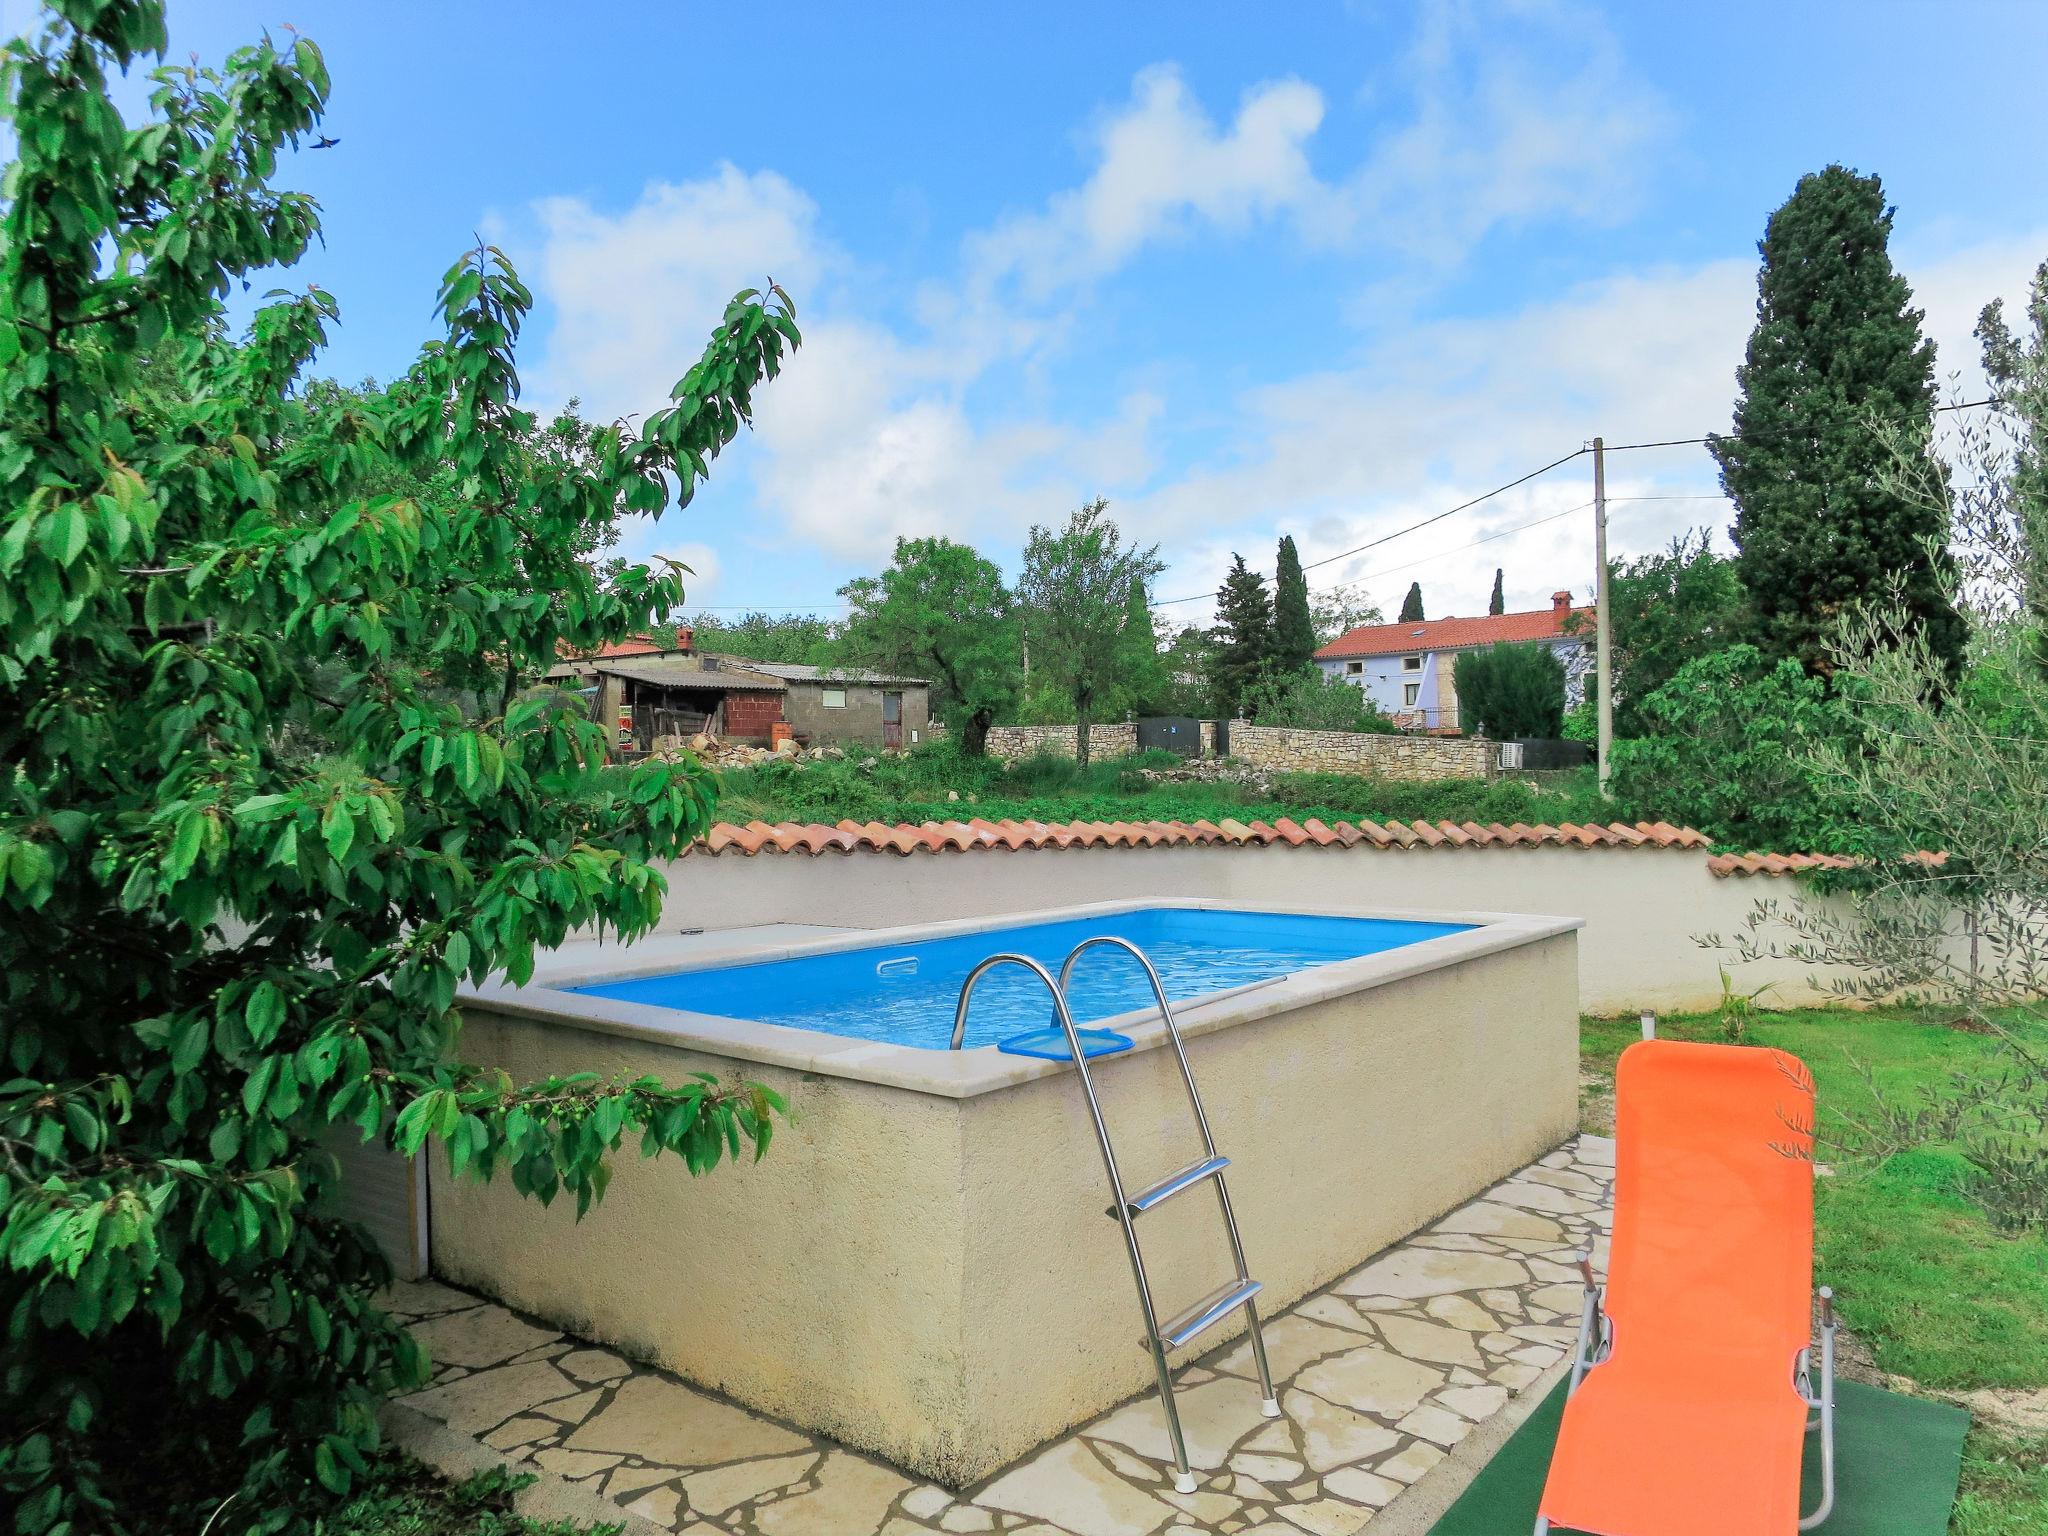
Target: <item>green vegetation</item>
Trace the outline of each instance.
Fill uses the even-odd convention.
[[[1599,799],[1590,769],[1545,776],[1549,786],[1533,790],[1522,780],[1418,783],[1375,780],[1340,774],[1285,774],[1268,777],[1265,791],[1237,781],[1154,782],[1142,772],[1176,769],[1183,761],[1164,751],[1095,761],[1083,768],[1069,758],[1047,754],[1007,765],[990,759],[971,759],[940,742],[899,755],[771,764],[724,772],[717,806],[720,819],[835,823],[843,819],[906,822],[961,819],[1122,820],[1275,819],[1415,819],[1514,823],[1611,818],[1612,807]]]
[[[1396,622],[1405,623],[1422,622],[1425,618],[1423,593],[1419,581],[1413,581],[1405,597]]]
[[[1474,731],[1496,739],[1560,737],[1565,711],[1566,678],[1562,662],[1550,645],[1498,643],[1462,653],[1455,666],[1455,683],[1461,714]]]
[[[1273,611],[1263,575],[1249,568],[1241,555],[1233,555],[1233,563],[1218,592],[1214,652],[1211,660],[1212,708],[1222,717],[1239,718],[1247,692],[1269,671],[1273,656]]]
[[[1285,534],[1279,541],[1273,599],[1273,665],[1282,672],[1293,673],[1311,669],[1313,653],[1317,645],[1306,577],[1293,537]]]
[[[651,626],[650,635],[661,644],[673,645],[679,629],[690,629],[696,650],[777,663],[820,666],[834,663],[840,625],[819,615],[747,612],[734,619],[706,611],[683,617],[674,624]]]
[[[1034,683],[1061,701],[1076,725],[1077,753],[1084,766],[1090,755],[1090,725],[1132,704],[1133,652],[1152,656],[1156,648],[1143,591],[1162,568],[1156,547],[1128,544],[1117,524],[1106,516],[1107,502],[1099,498],[1072,513],[1061,530],[1033,525],[1027,540],[1017,596]]]
[[[1710,444],[1738,513],[1733,531],[1752,635],[1770,660],[1790,657],[1815,673],[1831,670],[1833,629],[1838,616],[1897,582],[1904,607],[1952,672],[1961,660],[1965,626],[1951,601],[1953,569],[1941,546],[1948,519],[1886,480],[1886,439],[1872,427],[1879,420],[1928,439],[1932,432],[1934,350],[1887,249],[1892,220],[1879,179],[1834,165],[1801,178],[1790,199],[1770,217],[1762,243],[1756,325],[1739,371],[1733,433]]]
[[[1668,549],[1614,566],[1609,583],[1615,701],[1614,726],[1618,738],[1655,734],[1658,724],[1645,714],[1645,703],[1689,662],[1738,641],[1743,617],[1741,590],[1733,560],[1714,551],[1709,530],[1701,529],[1676,537]],[[1566,630],[1590,637],[1593,626],[1590,618],[1574,610]]]
[[[311,41],[238,49],[222,70],[159,70],[148,122],[124,124],[108,78],[164,50],[163,6],[145,0],[57,6],[5,55],[0,91],[16,151],[0,213],[0,782],[0,1318],[0,1496],[16,1532],[198,1530],[232,1498],[228,1529],[271,1532],[350,1489],[368,1471],[381,1395],[422,1378],[420,1348],[372,1299],[388,1271],[360,1230],[329,1215],[338,1170],[319,1142],[333,1130],[416,1150],[438,1140],[460,1176],[504,1171],[524,1194],[598,1200],[624,1137],[699,1171],[768,1140],[774,1100],[760,1089],[579,1074],[524,1084],[461,1063],[452,998],[464,978],[530,975],[534,954],[579,927],[633,936],[659,916],[662,861],[709,824],[709,780],[695,763],[656,762],[604,776],[602,728],[535,683],[563,649],[589,649],[665,618],[682,586],[639,565],[601,575],[588,559],[615,515],[687,502],[799,337],[785,294],[740,293],[669,400],[640,420],[551,438],[518,399],[513,347],[531,298],[496,250],[465,254],[437,295],[442,331],[403,378],[378,391],[301,390],[337,308],[325,292],[272,295],[233,341],[221,295],[273,282],[320,234],[312,200],[268,185],[279,155],[319,123],[329,78]]]
[[[1832,794],[1828,774],[1813,760],[1817,746],[1848,734],[1853,722],[1840,698],[1789,658],[1772,663],[1753,646],[1733,645],[1694,659],[1639,706],[1649,733],[1614,745],[1612,787],[1622,804],[1655,810],[1663,819],[1700,828],[1739,848],[1856,852],[1856,816]]]
[[[959,729],[961,750],[973,757],[982,754],[988,728],[1012,704],[1021,685],[1021,637],[1014,604],[996,565],[968,547],[945,538],[897,539],[893,563],[878,576],[858,578],[841,589],[852,610],[835,649],[842,663],[884,673],[929,679],[933,712]],[[1143,623],[1149,653],[1150,620]],[[1143,583],[1132,584],[1142,602]]]
[[[533,1478],[495,1469],[452,1484],[411,1458],[388,1452],[373,1457],[350,1498],[317,1524],[318,1536],[587,1536],[597,1536],[620,1529],[614,1525],[583,1527],[568,1521],[531,1521],[512,1512],[514,1494]]]
[[[1877,1110],[1882,1101],[1905,1106],[1942,1099],[1954,1074],[1968,1078],[1994,1069],[2004,1047],[1999,1038],[1953,1027],[1953,1010],[1880,1009],[1861,1014],[1844,1010],[1761,1011],[1747,1022],[1750,1043],[1794,1052],[1811,1067],[1820,1091],[1820,1160],[1833,1171],[1817,1185],[1817,1269],[1820,1280],[1835,1286],[1844,1321],[1881,1372],[1908,1378],[1919,1391],[1937,1394],[1992,1388],[2048,1388],[2048,1238],[2040,1230],[2009,1236],[1974,1197],[1969,1163],[1949,1144],[1892,1145]],[[1966,1448],[1963,1485],[1953,1525],[1954,1536],[2048,1536],[2048,1437],[2020,1437],[1979,1423]],[[1640,1035],[1636,1021],[1585,1019],[1581,1034],[1588,1128],[1606,1132],[1614,1061]],[[1726,1037],[1719,1013],[1660,1019],[1659,1037],[1715,1041]],[[2036,1049],[2048,1043],[2048,1028],[2025,1016],[2006,1017]]]
[[[1258,725],[1341,731],[1391,733],[1397,729],[1362,689],[1313,665],[1286,672],[1269,672],[1249,687],[1239,701],[1240,717]]]

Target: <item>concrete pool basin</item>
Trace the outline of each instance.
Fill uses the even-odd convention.
[[[604,1202],[586,1218],[433,1170],[430,1224],[435,1272],[655,1362],[740,1401],[959,1487],[1152,1382],[1131,1281],[1085,1107],[1070,1066],[979,1049],[940,1052],[568,992],[570,986],[679,968],[659,941],[543,967],[527,988],[484,987],[465,996],[461,1057],[525,1077],[579,1070],[758,1079],[788,1096],[793,1114],[764,1161],[692,1180],[676,1158],[646,1161],[624,1148]],[[1566,1138],[1576,1122],[1577,922],[1481,913],[1360,912],[1303,904],[1289,912],[1471,924],[1465,930],[1262,982],[1176,1010],[1230,1180],[1251,1268],[1276,1308],[1306,1294]],[[1142,1183],[1189,1162],[1200,1147],[1160,1025],[1141,1011],[1102,1022],[1135,1038],[1136,1050],[1092,1064],[1126,1178]],[[1213,1201],[1189,1197],[1147,1215],[1146,1253],[1162,1312],[1171,1312],[1229,1276]],[[1225,902],[1117,902],[722,953],[724,963],[987,932],[1030,922]],[[1241,1314],[1190,1346],[1200,1352],[1242,1330]]]

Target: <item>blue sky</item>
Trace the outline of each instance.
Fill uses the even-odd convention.
[[[648,410],[686,368],[726,295],[771,273],[794,292],[809,342],[692,506],[629,532],[626,550],[687,558],[705,605],[827,608],[844,579],[885,562],[894,535],[943,533],[975,543],[1012,571],[1026,531],[1098,493],[1169,562],[1159,598],[1206,593],[1236,548],[1267,567],[1281,531],[1317,561],[1443,509],[1604,433],[1609,441],[1686,436],[1724,425],[1754,299],[1755,240],[1800,173],[1835,159],[1882,175],[1899,212],[1894,244],[1950,371],[1970,371],[1975,312],[2048,257],[2047,5],[2036,4],[1388,5],[705,6],[171,0],[173,55],[208,58],[285,20],[322,44],[334,78],[329,152],[297,154],[283,176],[323,202],[327,243],[285,281],[317,281],[339,297],[344,321],[323,370],[345,378],[400,371],[427,333],[436,278],[478,232],[506,247],[540,300],[521,358],[532,404],[578,398],[597,416]],[[1357,580],[1389,610],[1418,578],[1434,615],[1481,611],[1497,563],[1517,608],[1592,581],[1588,472],[1583,461],[1483,507],[1312,573],[1314,584]],[[1613,541],[1625,556],[1692,524],[1728,522],[1703,452],[1678,450],[1611,460],[1610,489],[1616,500]]]

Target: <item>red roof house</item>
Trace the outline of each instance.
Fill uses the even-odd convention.
[[[1548,609],[1466,618],[1459,617],[1357,626],[1315,652],[1321,670],[1362,688],[1377,706],[1405,728],[1449,732],[1460,729],[1453,672],[1458,653],[1503,641],[1550,643],[1566,669],[1568,708],[1583,700],[1585,676],[1592,666],[1592,607],[1573,608],[1569,591],[1555,591]]]

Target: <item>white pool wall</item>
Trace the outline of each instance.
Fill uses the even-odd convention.
[[[792,1119],[763,1161],[692,1180],[676,1160],[618,1156],[607,1200],[580,1224],[564,1202],[546,1211],[509,1189],[432,1176],[432,1234],[435,1271],[954,1487],[970,1483],[1150,1383],[1134,1293],[1087,1114],[1071,1067],[980,1050],[936,1052],[652,1009],[532,987],[488,990],[467,1001],[462,1056],[527,1078],[574,1070],[649,1072],[671,1081],[691,1069],[763,1081],[791,1099]],[[1301,1297],[1562,1140],[1576,1124],[1577,946],[1572,922],[1475,914],[1378,911],[1338,914],[1478,922],[1467,932],[1305,972],[1182,1012],[1189,1053],[1229,1174],[1251,1264],[1273,1307]],[[1127,1182],[1141,1185],[1191,1160],[1198,1145],[1160,1028],[1132,1017],[1138,1050],[1093,1064]],[[1213,1199],[1196,1189],[1147,1217],[1142,1229],[1163,1315],[1229,1277]],[[923,937],[992,926],[987,918],[922,930]],[[1206,1350],[1242,1326],[1236,1318],[1195,1345]]]

